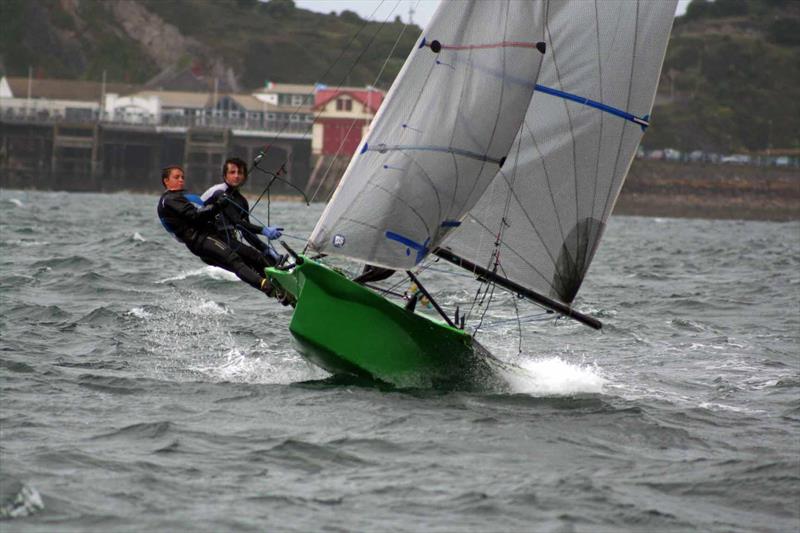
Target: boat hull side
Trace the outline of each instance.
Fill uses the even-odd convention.
[[[455,382],[473,379],[477,370],[484,371],[483,356],[477,354],[470,335],[446,324],[412,312],[353,282],[342,275],[312,260],[306,260],[289,272],[269,270],[270,278],[298,299],[290,325],[290,330],[298,342],[301,354],[313,363],[333,373],[348,373],[361,376],[367,376],[401,386],[430,386],[445,382]]]

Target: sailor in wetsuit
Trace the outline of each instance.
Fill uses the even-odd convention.
[[[229,158],[224,163],[222,169],[223,182],[208,189],[200,196],[205,205],[214,205],[223,194],[228,198],[215,218],[215,225],[218,232],[225,237],[228,244],[234,251],[246,257],[251,257],[262,269],[267,266],[274,266],[281,257],[272,248],[259,239],[257,235],[263,235],[271,240],[281,237],[283,228],[257,225],[251,222],[249,216],[249,204],[246,198],[239,192],[239,187],[243,185],[247,179],[247,164],[239,158]],[[250,245],[243,243],[242,238]]]
[[[162,223],[166,229],[187,246],[189,250],[208,264],[220,267],[234,273],[243,281],[272,297],[274,288],[263,274],[259,261],[249,260],[229,247],[224,237],[217,232],[213,220],[223,207],[228,198],[220,194],[216,202],[205,206],[200,205],[200,198],[186,193],[184,189],[185,183],[183,169],[177,165],[163,168],[161,180],[166,190],[159,200],[157,211]],[[253,250],[255,256],[262,256]]]

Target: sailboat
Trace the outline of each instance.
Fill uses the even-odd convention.
[[[446,382],[470,382],[491,375],[494,359],[464,327],[464,316],[452,318],[438,305],[413,272],[423,261],[439,258],[471,272],[478,283],[500,287],[550,310],[599,330],[601,323],[573,307],[649,119],[677,1],[609,0],[477,1],[442,2],[406,61],[309,238],[304,254],[291,251],[294,261],[288,266],[267,270],[272,281],[297,301],[289,327],[304,357],[328,371],[363,376],[403,386],[420,386]],[[406,273],[441,314],[435,319],[415,310],[412,302],[395,302],[322,263],[329,255]]]

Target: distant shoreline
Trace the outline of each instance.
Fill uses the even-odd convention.
[[[741,165],[718,165],[645,160],[637,159],[633,163],[625,185],[613,211],[614,216],[630,216],[781,221],[800,220],[800,169],[790,168],[760,167]],[[283,194],[272,194],[271,202],[292,202],[303,203],[303,197]],[[162,191],[121,190],[120,192],[158,196]],[[246,195],[253,201],[258,196],[256,191],[246,191]]]
[[[614,210],[614,215],[626,215],[687,218],[731,219],[777,221],[800,220],[800,169],[729,165],[720,165],[638,160],[633,163],[628,178]]]

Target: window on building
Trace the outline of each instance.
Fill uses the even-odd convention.
[[[339,98],[336,103],[336,107],[337,111],[352,111],[352,100],[345,98]]]

